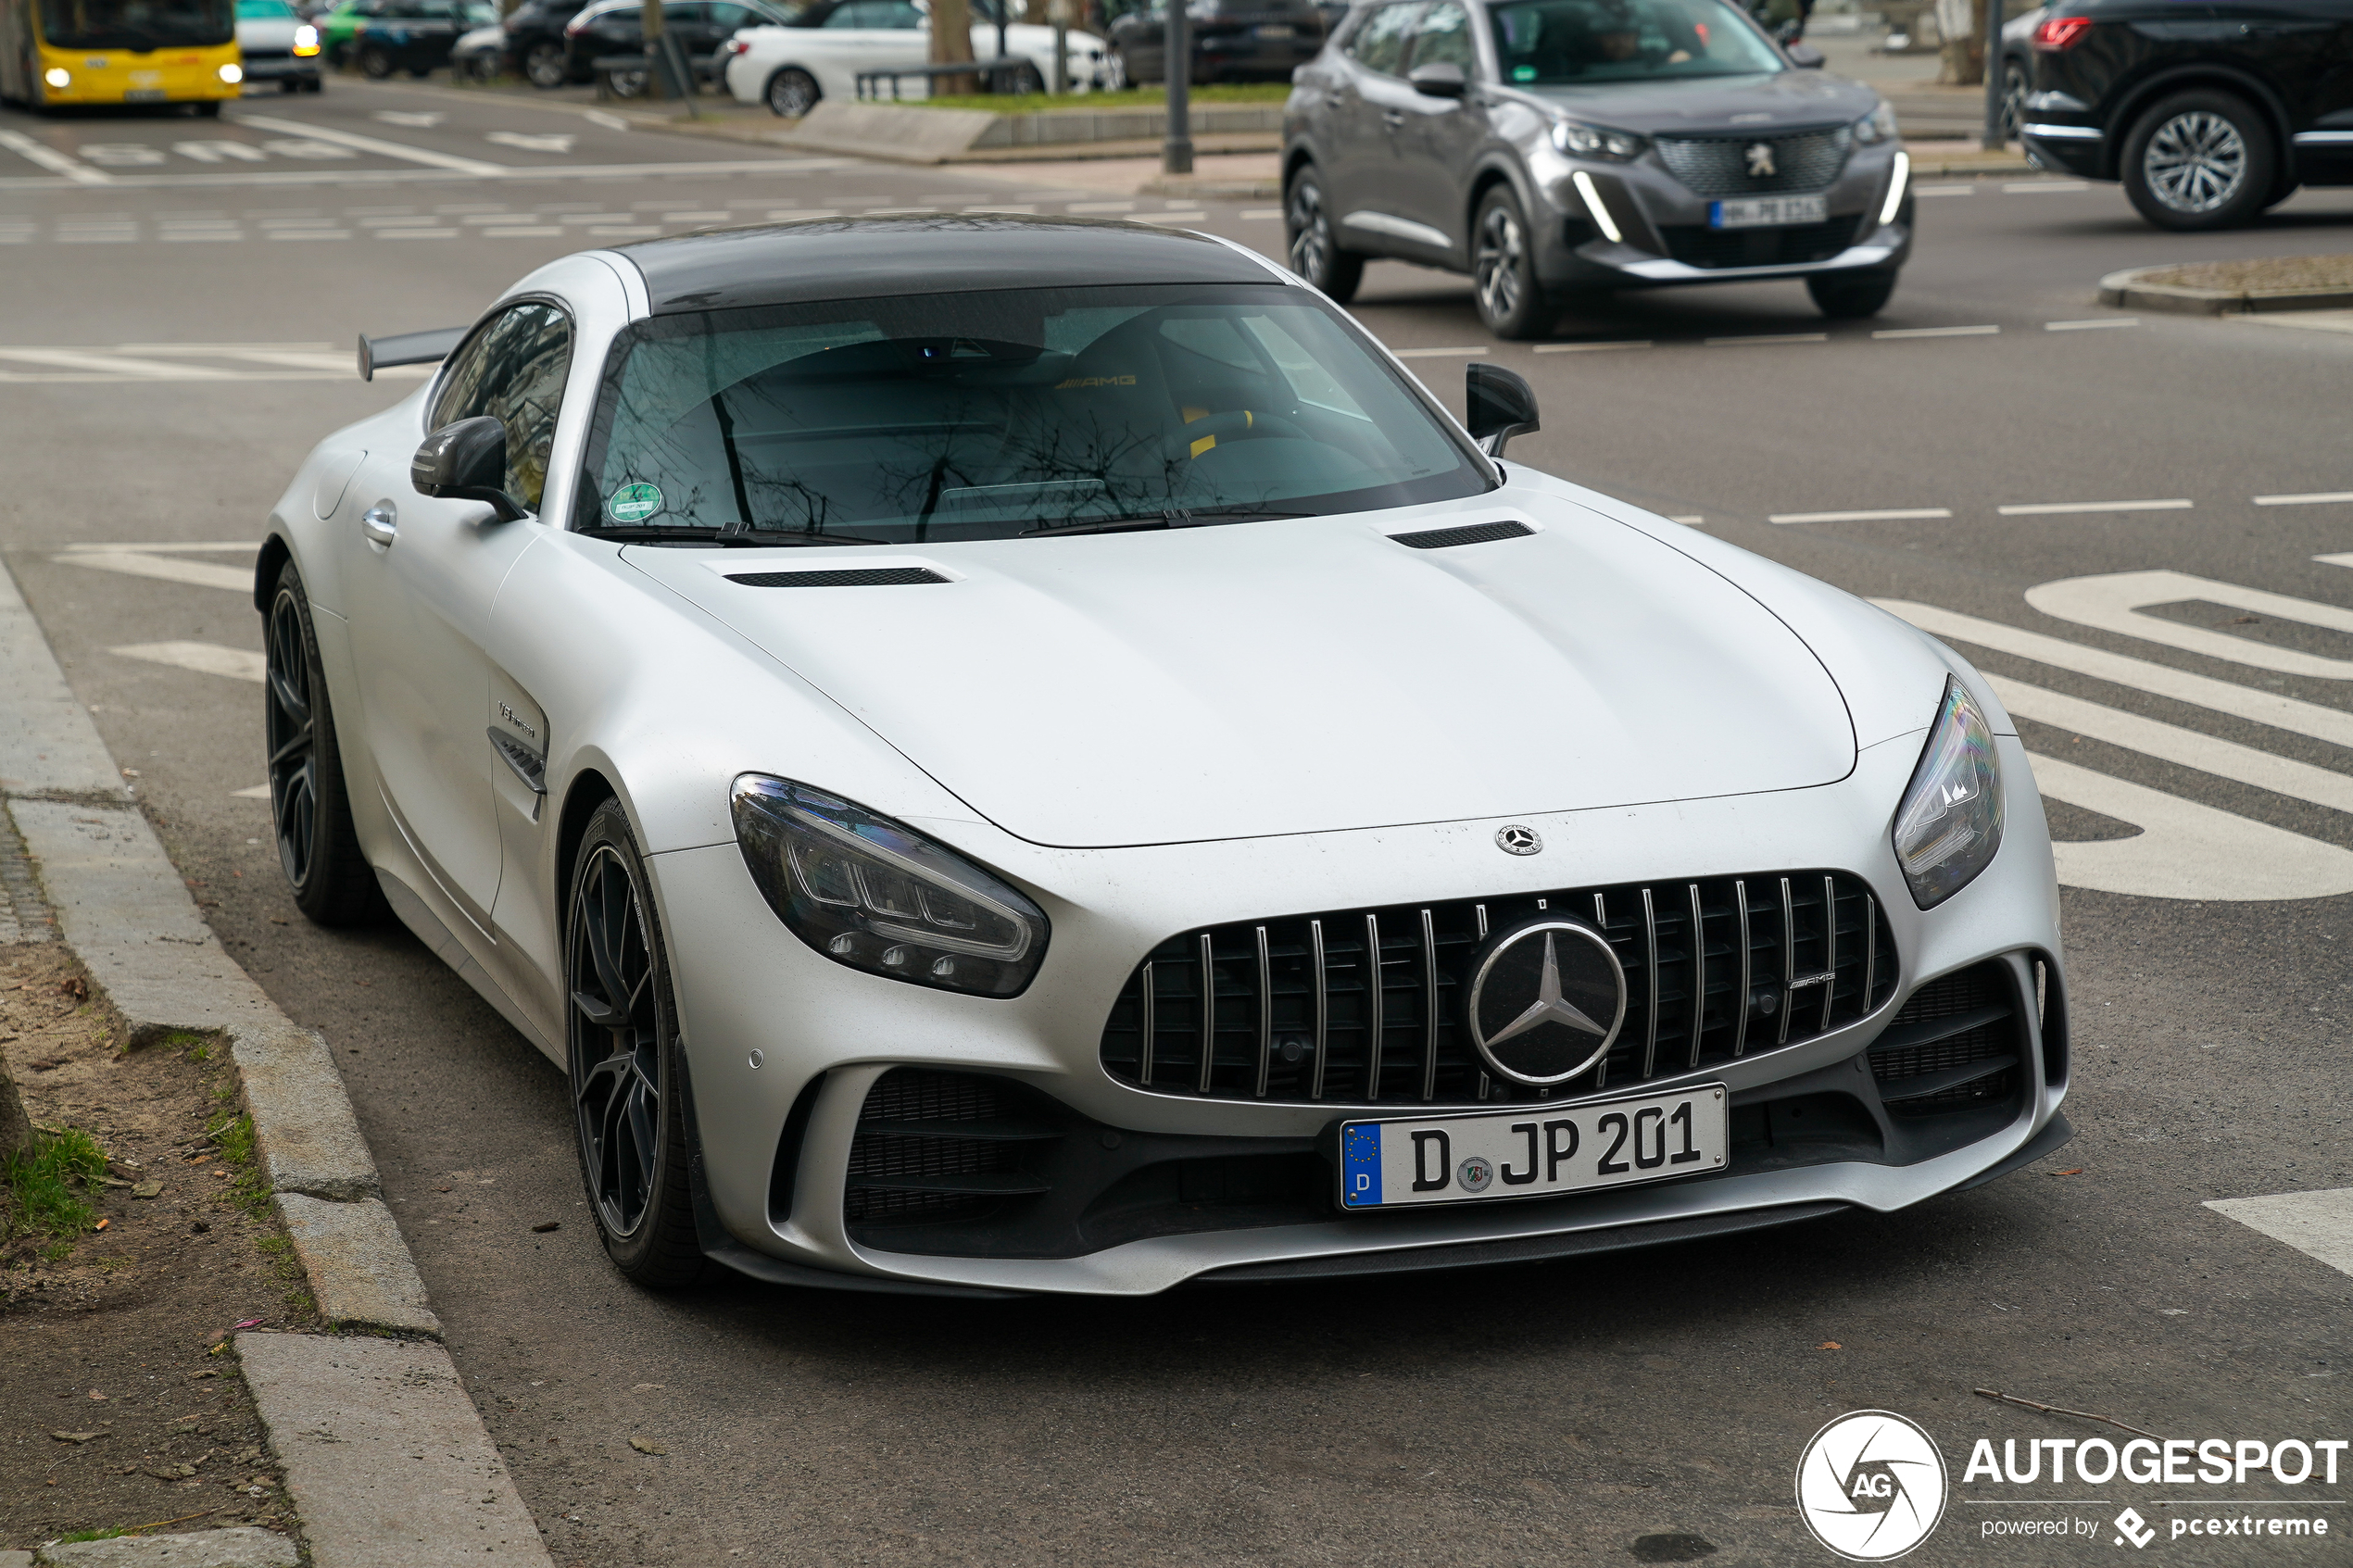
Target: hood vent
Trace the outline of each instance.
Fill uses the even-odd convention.
[[[950,579],[930,569],[919,567],[897,567],[729,574],[728,581],[748,586],[767,588],[887,586],[949,583]]]
[[[1512,521],[1495,521],[1388,536],[1394,542],[1417,549],[1433,549],[1491,542],[1531,534],[1536,531],[1524,523]]]

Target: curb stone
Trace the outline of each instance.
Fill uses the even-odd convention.
[[[2101,280],[2098,295],[2100,304],[2113,307],[2206,315],[2216,315],[2330,309],[2353,307],[2353,291],[2338,288],[2222,290],[2144,282],[2149,274],[2171,270],[2169,266],[2133,269],[2109,273]]]
[[[153,1537],[132,1537],[47,1546],[33,1554],[0,1554],[0,1568],[6,1568],[7,1556],[23,1555],[28,1564],[37,1562],[46,1568],[296,1568],[300,1556],[292,1539],[258,1527],[243,1526]]]
[[[5,566],[0,564],[0,805],[16,822],[58,929],[116,1014],[130,1046],[185,1031],[226,1039],[263,1172],[322,1312],[333,1322],[437,1336],[420,1275],[380,1193],[377,1173],[326,1042],[290,1021],[218,944],[132,795]],[[420,1568],[494,1550],[520,1568],[553,1568],[545,1548],[445,1349],[434,1344],[248,1333],[238,1336],[248,1386],[285,1471],[315,1568]],[[246,1560],[183,1555],[233,1532],[211,1531],[132,1542],[128,1538],[45,1549],[42,1562],[170,1564],[174,1568],[243,1568]],[[375,1441],[373,1469],[337,1450],[334,1422],[363,1424]],[[159,1548],[170,1542],[179,1557],[57,1555],[87,1548]],[[401,1357],[400,1389],[434,1388],[430,1399],[390,1389],[373,1355]],[[293,1556],[254,1560],[258,1568],[282,1568]]]

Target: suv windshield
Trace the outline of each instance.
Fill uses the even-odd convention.
[[[1338,312],[1303,290],[1272,283],[1012,290],[771,307],[655,318],[624,332],[609,359],[574,526],[900,542],[998,539],[1051,529],[1354,511],[1472,495],[1491,486],[1483,466]]]
[[[1787,68],[1781,57],[1738,11],[1718,0],[1518,0],[1489,7],[1500,67],[1504,81],[1517,86],[1571,85],[1776,72]]]

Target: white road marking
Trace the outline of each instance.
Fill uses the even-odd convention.
[[[1491,353],[1487,345],[1472,345],[1470,346],[1405,348],[1394,348],[1390,351],[1400,359],[1466,357],[1483,357]]]
[[[1068,205],[1067,211],[1076,214],[1103,214],[1125,213],[1133,211],[1138,204],[1133,201],[1098,201],[1094,202],[1073,202]]]
[[[585,232],[588,236],[602,238],[636,238],[659,236],[662,231],[660,225],[622,225],[589,226]]]
[[[2340,811],[2353,813],[2353,774],[2312,765],[2001,676],[1988,674],[1995,694],[2011,713],[2176,764]]]
[[[271,786],[265,784],[232,792],[232,798],[268,800],[271,797]]]
[[[168,582],[220,589],[249,595],[253,591],[254,572],[250,566],[236,568],[145,552],[132,546],[77,550],[51,558],[58,563]]]
[[[1284,215],[1281,208],[1249,208],[1241,211],[1239,216],[1242,220],[1278,220]]]
[[[2204,1206],[2310,1256],[2338,1272],[2353,1275],[2353,1188],[2338,1188],[2264,1197],[2207,1201]]]
[[[570,133],[533,133],[504,131],[495,131],[484,133],[484,140],[494,144],[543,154],[569,155],[578,137]]]
[[[458,219],[459,224],[471,226],[528,224],[535,221],[535,215],[529,213],[494,212],[472,212]]]
[[[2119,501],[2017,504],[1998,506],[1996,511],[2003,516],[2051,515],[2191,509],[2196,503],[2185,498]]]
[[[2002,329],[1997,325],[1972,325],[1949,327],[1878,330],[1871,334],[1874,339],[1932,338],[1991,335],[1998,334]]]
[[[2353,503],[2353,490],[2344,492],[2260,495],[2252,498],[2253,504],[2265,507],[2346,503]],[[2314,558],[2328,560],[2333,564],[2353,564],[2353,559],[2339,559],[2335,558]]]
[[[2024,629],[1911,601],[1875,598],[1874,603],[1935,636],[1989,648],[2039,663],[2344,746],[2353,747],[2353,713],[2099,649]]]
[[[94,371],[154,380],[217,380],[233,378],[234,373],[205,367],[177,364],[64,348],[0,347],[0,358],[78,370]]]
[[[604,129],[620,132],[628,132],[633,128],[631,122],[624,118],[603,111],[591,109],[583,111],[582,118],[589,122]]]
[[[2116,318],[2108,319],[2045,322],[2045,330],[2053,332],[2134,327],[2140,324],[2139,318]]]
[[[273,241],[336,241],[351,239],[351,231],[339,229],[283,229],[269,232],[265,237]]]
[[[1534,350],[1537,354],[1600,351],[1620,349],[1648,349],[1655,345],[1649,339],[1613,342],[1565,344],[1542,344],[1535,345]]]
[[[1789,333],[1705,338],[1703,343],[1708,346],[1755,345],[1827,343],[1828,333]]]
[[[2064,194],[2090,190],[2089,182],[2061,180],[2005,182],[2003,186],[2004,194]]]
[[[429,129],[441,124],[447,117],[446,113],[435,111],[379,110],[372,113],[371,118],[378,121],[406,128]]]
[[[1016,204],[1012,205],[980,206],[967,206],[961,209],[963,213],[979,215],[993,214],[1013,214],[1034,215],[1038,210],[1037,204]]]
[[[1780,524],[1877,521],[1904,521],[1950,519],[1953,514],[1949,508],[1925,508],[1880,509],[1768,515],[1768,521]]]
[[[526,227],[507,227],[486,228],[478,232],[485,238],[546,237],[561,235],[567,232],[561,228],[551,226],[530,226]]]
[[[382,140],[377,138],[264,116],[240,114],[236,122],[283,134],[333,143],[364,153],[485,178],[498,178],[510,172],[507,167]]]
[[[2037,754],[2032,759],[2035,780],[2045,795],[2143,827],[2142,834],[2125,839],[2053,844],[2058,881],[2071,886],[2145,897],[2230,902],[2319,898],[2353,892],[2353,851]]]
[[[1681,525],[1697,527],[1705,525],[1705,516],[1670,516],[1668,521]]]
[[[258,683],[266,677],[266,659],[264,654],[188,640],[118,646],[107,650],[116,655],[208,674]]]
[[[424,229],[404,228],[375,231],[370,237],[379,240],[447,239],[459,237],[461,231],[452,228],[435,228]]]
[[[765,219],[772,221],[780,221],[799,220],[828,219],[841,216],[837,209],[786,208],[768,210],[764,215]]]
[[[260,148],[246,142],[231,139],[209,139],[176,143],[173,151],[198,163],[220,164],[227,161],[265,162],[269,155]]]
[[[2353,634],[2353,609],[2169,571],[2100,574],[2045,583],[2027,591],[2030,606],[2056,618],[2239,664],[2293,675],[2334,681],[2353,680],[2353,661],[2320,657],[2145,614],[2150,606],[2192,601],[2215,602],[2259,615]]]
[[[1184,211],[1155,214],[1138,214],[1135,220],[1154,224],[1183,224],[1205,222],[1208,215],[1203,211]]]
[[[109,185],[117,183],[113,176],[49,147],[31,137],[15,131],[0,130],[0,147],[6,147],[37,166],[82,185]]]
[[[1927,197],[1966,196],[1975,194],[1975,187],[1973,183],[1918,184],[1913,185],[1913,195]]]

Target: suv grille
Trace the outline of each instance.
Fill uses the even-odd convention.
[[[1802,1041],[1859,1020],[1893,994],[1898,967],[1892,935],[1867,885],[1853,876],[1813,871],[1307,915],[1190,931],[1156,947],[1121,991],[1101,1037],[1100,1061],[1112,1078],[1134,1087],[1227,1098],[1415,1105],[1531,1101],[1653,1078]],[[1629,1003],[1621,1031],[1601,1066],[1547,1092],[1489,1075],[1463,1022],[1470,971],[1487,935],[1542,913],[1589,920],[1607,936],[1628,975]],[[1790,1008],[1791,983],[1828,971],[1833,979],[1798,987]]]
[[[2002,962],[1990,960],[1928,983],[1911,997],[1868,1052],[1881,1100],[1898,1115],[1929,1114],[2008,1099],[2016,1088],[2016,1071],[2025,1059],[2022,1031],[2010,979]]]
[[[1659,232],[1672,258],[1690,266],[1709,269],[1801,264],[1828,259],[1850,246],[1861,220],[1860,215],[1845,215],[1817,224],[1721,230],[1698,225],[1661,226]]]
[[[1830,130],[1779,136],[1744,136],[1693,138],[1658,137],[1655,142],[1662,162],[1675,177],[1697,194],[1716,196],[1825,189],[1839,176],[1851,151],[1852,132],[1846,126]],[[1759,178],[1749,175],[1748,149],[1761,144],[1771,148],[1774,173]]]

